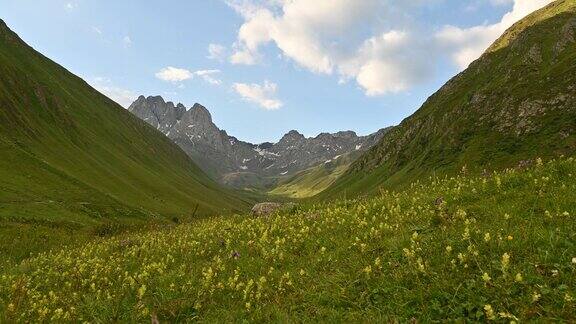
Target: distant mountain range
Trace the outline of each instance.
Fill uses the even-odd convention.
[[[332,134],[323,133],[313,138],[307,138],[298,132],[293,130],[284,135],[278,143],[270,143],[254,144],[242,141],[220,129],[213,123],[210,113],[204,106],[197,104],[187,110],[184,105],[167,102],[160,96],[139,97],[128,109],[132,113],[160,131],[177,144],[208,173],[221,182],[234,187],[247,188],[266,188],[274,185],[279,178],[288,177],[307,169],[332,160],[353,152],[363,152],[376,144],[389,129],[382,129],[375,133],[367,136],[357,136],[355,132],[347,131]]]
[[[477,60],[464,71],[445,84],[441,89],[427,100],[421,108],[384,136],[381,142],[361,157],[326,191],[318,198],[329,198],[339,195],[351,195],[375,191],[379,187],[400,187],[433,175],[447,175],[464,171],[477,173],[517,166],[520,161],[525,164],[537,157],[548,158],[563,154],[573,154],[576,150],[576,0],[559,0],[519,21],[507,31]]]

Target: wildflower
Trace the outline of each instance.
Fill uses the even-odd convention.
[[[417,264],[419,271],[424,272],[425,272],[425,268],[422,258],[418,258],[417,260]]]
[[[488,232],[486,233],[485,233],[484,237],[484,241],[487,242],[489,242],[491,240],[491,236],[489,232]]]
[[[505,272],[509,266],[510,257],[508,253],[504,253],[502,257],[501,264],[503,273],[504,272]]]
[[[15,308],[15,305],[12,303],[10,303],[7,308],[8,312],[13,312]]]
[[[570,216],[569,212],[565,211],[562,213],[562,216],[566,217]]]
[[[510,215],[506,213],[504,215],[505,220],[509,220],[510,219]]]
[[[552,218],[551,214],[547,209],[544,213],[547,218]]]
[[[507,238],[509,240],[513,240],[513,236],[512,235],[508,235]]]
[[[240,253],[238,251],[234,251],[232,254],[232,258],[234,259],[238,259],[240,257]]]
[[[449,245],[447,246],[446,247],[446,251],[447,253],[451,253],[452,249],[453,248]]]
[[[304,276],[306,272],[304,271],[306,270],[301,269],[300,271],[300,275],[303,276]]]
[[[482,276],[483,281],[487,283],[491,280],[491,278],[488,273],[485,272]]]
[[[490,320],[494,320],[496,319],[493,308],[492,307],[490,304],[488,304],[484,306],[484,310],[487,318]]]
[[[536,292],[534,292],[532,296],[532,302],[534,303],[540,300],[541,296],[542,295]]]
[[[141,297],[143,297],[145,293],[147,288],[146,289],[146,285],[142,285],[138,290],[137,293],[138,298],[141,299],[143,298]]]
[[[320,253],[324,253],[326,250],[326,249],[323,245],[323,247],[321,247],[320,251],[322,252]]]
[[[381,259],[378,257],[376,258],[374,263],[376,267],[381,268]]]
[[[369,265],[367,266],[362,270],[367,274],[368,276],[372,271],[371,266]]]
[[[570,295],[567,293],[565,294],[565,298],[564,298],[566,302],[570,302],[569,303],[574,301],[574,298]]]
[[[501,312],[498,314],[500,318],[504,318],[512,320],[509,322],[512,323],[517,323],[518,319],[517,317],[509,313],[505,312]]]
[[[515,281],[517,282],[521,282],[523,281],[523,277],[521,273],[517,273],[515,277]]]
[[[538,166],[542,166],[543,164],[543,162],[541,158],[537,158],[536,161],[536,165]]]
[[[576,264],[576,257],[573,257],[571,261],[573,264]]]
[[[552,272],[552,276],[554,277],[558,276],[559,272],[559,271],[555,269],[550,272]]]

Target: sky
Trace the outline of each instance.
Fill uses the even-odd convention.
[[[81,77],[98,90],[126,107],[140,95],[161,95],[167,101],[180,102],[189,107],[198,102],[209,109],[216,125],[242,140],[258,143],[278,140],[289,130],[295,129],[307,136],[350,129],[364,136],[384,127],[396,125],[415,111],[449,79],[464,69],[512,24],[528,14],[548,4],[550,0],[152,0],[0,0],[0,17],[32,47]]]

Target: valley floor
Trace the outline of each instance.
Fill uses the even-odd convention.
[[[73,321],[118,322],[192,321],[221,322],[264,321],[313,321],[346,322],[431,320],[512,321],[528,320],[551,321],[570,321],[576,319],[576,160],[571,157],[544,163],[537,159],[528,169],[513,169],[480,177],[462,175],[451,178],[426,180],[398,193],[384,191],[375,197],[308,206],[268,218],[241,216],[213,218],[186,225],[94,241],[72,248],[43,253],[6,270],[0,277],[0,322]]]

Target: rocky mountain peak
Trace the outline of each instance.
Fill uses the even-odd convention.
[[[290,131],[284,135],[280,141],[280,143],[288,142],[292,142],[305,139],[305,136],[297,131],[296,130],[292,130]]]
[[[212,118],[210,113],[207,108],[206,108],[200,104],[196,103],[195,103],[192,108],[187,112],[194,117],[193,118],[193,119],[204,122],[212,122]]]
[[[207,172],[226,184],[248,186],[279,177],[291,175],[347,153],[368,149],[382,136],[378,133],[364,137],[359,137],[352,131],[339,132],[335,134],[323,133],[314,138],[307,138],[296,130],[291,130],[277,143],[264,143],[257,145],[242,141],[220,129],[213,123],[211,115],[207,108],[197,103],[188,110],[180,103],[175,106],[173,102],[165,102],[161,96],[140,97],[128,108],[131,112],[162,132],[177,144]]]

